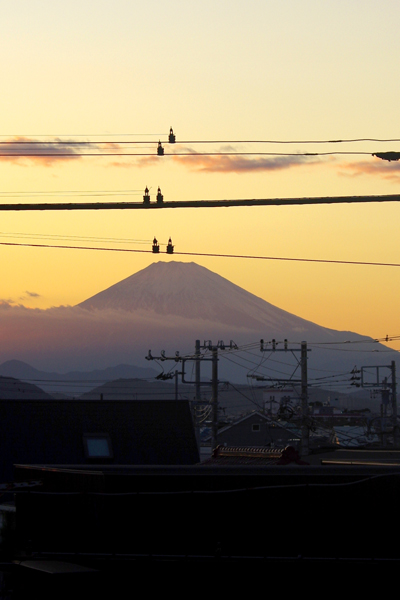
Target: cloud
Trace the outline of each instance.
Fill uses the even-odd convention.
[[[396,162],[392,162],[390,163],[375,159],[369,161],[364,161],[342,164],[337,167],[340,175],[350,177],[356,177],[364,175],[379,176],[379,177],[390,181],[397,184],[400,180],[400,163]]]
[[[25,291],[25,295],[19,297],[20,302],[21,301],[24,301],[30,298],[40,298],[41,296],[40,294],[33,292]]]
[[[161,161],[166,160],[156,155],[152,156],[147,156],[140,158],[135,161],[134,165],[140,167],[145,167],[152,166],[158,163]],[[121,163],[113,163],[115,167],[116,166],[125,166],[125,164]]]
[[[82,153],[87,152],[89,153],[98,152],[100,156],[102,151],[112,152],[120,149],[119,145],[111,142],[103,144],[87,143],[71,140],[61,140],[58,138],[42,142],[33,138],[19,136],[8,139],[0,144],[0,161],[13,163],[21,166],[38,165],[49,167],[55,164],[82,158]]]
[[[244,156],[210,156],[198,155],[196,156],[176,156],[172,159],[177,163],[186,166],[190,169],[195,171],[206,172],[231,173],[242,173],[272,171],[286,170],[294,167],[320,163],[322,161],[303,156],[292,156],[260,157],[248,158]]]
[[[47,370],[89,369],[123,363],[146,364],[144,359],[150,347],[157,352],[163,348],[173,353],[178,349],[184,353],[193,351],[193,342],[199,335],[201,339],[209,339],[211,330],[220,339],[229,338],[230,334],[240,342],[242,336],[249,331],[244,328],[233,329],[230,325],[219,324],[202,319],[190,319],[183,317],[158,315],[151,311],[136,311],[132,313],[120,310],[89,311],[79,307],[56,307],[45,310],[0,304],[0,327],[2,343],[0,347],[0,363],[15,358],[38,366]],[[251,331],[251,338],[257,335],[256,331]]]
[[[6,299],[1,299],[0,297],[0,310],[6,310],[12,307],[12,305],[15,305],[15,301],[14,300],[10,298]]]
[[[313,156],[296,155],[292,156],[266,156],[248,157],[239,154],[235,155],[206,155],[196,151],[189,147],[182,146],[173,150],[169,155],[174,163],[187,168],[193,171],[202,172],[233,173],[245,173],[261,171],[274,171],[285,170],[293,167],[320,164],[328,160]],[[135,165],[139,167],[145,167],[152,166],[165,159],[156,155],[148,156],[136,160]],[[214,151],[223,153],[229,152],[233,153],[240,152],[241,148],[232,145],[222,147]],[[133,166],[132,164],[120,163],[115,162],[111,165],[124,167],[129,166]],[[183,156],[181,153],[187,153]]]

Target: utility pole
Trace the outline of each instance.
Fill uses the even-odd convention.
[[[195,367],[195,397],[196,401],[201,399],[200,390],[200,354],[200,340],[196,340],[195,345],[195,354],[196,358]]]
[[[301,454],[305,456],[309,454],[309,438],[308,415],[308,395],[307,358],[307,343],[302,341],[301,346],[301,403],[302,425],[302,450]]]
[[[397,419],[397,406],[396,375],[396,366],[395,361],[391,361],[392,381],[392,407],[393,429],[393,434],[394,446],[398,448],[399,442],[399,429]]]
[[[278,342],[274,339],[270,342],[265,343],[263,339],[260,340],[260,352],[290,352],[294,355],[295,352],[300,352],[300,357],[301,379],[293,379],[256,377],[257,380],[274,381],[280,383],[301,384],[301,455],[305,456],[309,454],[309,435],[308,412],[308,387],[307,364],[307,354],[310,350],[307,349],[307,342],[303,341],[300,349],[289,348],[287,338],[283,343],[283,348],[277,348]]]
[[[386,446],[386,439],[387,435],[384,418],[384,410],[386,412],[386,408],[384,405],[384,393],[387,386],[387,376],[385,376],[381,379],[380,371],[389,369],[391,372],[391,395],[393,438],[393,446],[398,449],[399,445],[399,429],[397,421],[397,401],[396,378],[396,366],[395,361],[391,361],[391,365],[367,366],[361,367],[361,387],[369,387],[380,388],[382,400],[381,409],[381,426],[382,440],[384,440]],[[375,369],[375,378],[371,377],[371,370]],[[389,389],[385,391],[389,394]]]
[[[196,340],[195,345],[195,399],[193,405],[193,410],[192,410],[196,440],[198,448],[200,448],[200,431],[198,413],[198,407],[200,403],[201,399],[200,384],[200,364],[201,359],[200,346],[200,340]]]
[[[211,439],[212,448],[216,448],[217,444],[218,428],[218,386],[219,382],[218,377],[218,350],[225,350],[225,343],[221,340],[214,346],[211,341],[205,341],[203,346],[201,346],[199,341],[197,339],[196,343],[196,350],[205,349],[210,350],[212,354],[212,396],[211,400],[212,412],[212,441]],[[230,349],[237,348],[236,344],[231,339],[229,346]],[[196,385],[201,383],[196,380]],[[197,346],[198,341],[200,346]]]
[[[212,447],[216,448],[217,444],[218,424],[218,346],[212,346],[212,408]]]
[[[202,346],[199,340],[196,340],[194,356],[183,356],[177,351],[173,357],[166,356],[165,351],[161,351],[160,356],[153,356],[150,349],[146,358],[148,360],[158,360],[163,361],[172,360],[182,363],[182,372],[175,371],[176,396],[177,394],[178,373],[182,375],[182,383],[188,383],[193,384],[193,381],[185,381],[185,362],[190,361],[195,361],[196,370],[195,373],[195,400],[200,402],[200,385],[209,385],[209,382],[202,382],[200,379],[200,365],[201,361],[212,361],[212,377],[211,381],[212,391],[212,397],[211,401],[212,411],[212,447],[215,448],[217,444],[218,422],[218,386],[219,382],[218,377],[218,350],[226,350],[225,343],[221,340],[214,346],[211,341],[205,341]],[[210,359],[200,354],[201,349],[211,350],[212,355]],[[166,375],[160,374],[159,379],[167,379],[172,378],[172,375]],[[229,345],[229,349],[237,348],[236,344],[231,340]],[[197,416],[195,409],[194,425],[197,430]],[[196,438],[199,442],[199,436],[197,432]]]

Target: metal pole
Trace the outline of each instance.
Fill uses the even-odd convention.
[[[217,444],[218,420],[218,347],[213,345],[212,350],[212,406],[213,410],[212,429],[212,449],[216,448]]]
[[[198,415],[197,410],[199,406],[201,398],[200,389],[200,340],[195,340],[195,354],[196,358],[195,363],[195,399],[193,405],[193,417],[196,441],[199,452],[200,452],[200,431]]]
[[[396,366],[395,361],[391,361],[392,381],[392,406],[393,428],[393,439],[394,447],[398,447],[399,443],[399,432],[397,420],[397,400],[396,395],[397,397],[396,386]]]
[[[195,345],[195,354],[196,358],[195,365],[195,396],[196,400],[200,400],[201,396],[200,395],[200,340],[196,340]]]
[[[307,342],[302,342],[301,345],[301,403],[302,425],[302,455],[305,456],[309,454],[309,438],[308,415],[308,392],[307,363]]]

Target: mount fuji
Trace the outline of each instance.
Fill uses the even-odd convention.
[[[318,370],[314,377],[343,372],[349,373],[355,365],[387,365],[400,354],[357,333],[338,331],[323,327],[281,309],[250,293],[215,273],[197,264],[171,261],[155,263],[72,307],[59,307],[41,311],[9,306],[0,306],[0,326],[3,342],[0,346],[0,362],[13,359],[35,364],[36,368],[61,372],[101,369],[122,363],[156,368],[156,364],[150,364],[144,359],[150,350],[155,357],[164,349],[167,356],[174,356],[177,350],[183,355],[193,353],[196,339],[217,341],[224,340],[227,345],[231,339],[241,348],[247,346],[243,353],[220,353],[219,369],[220,377],[243,383],[248,372],[259,373],[258,367],[268,362],[270,373],[291,373],[297,361],[285,367],[289,353],[261,353],[259,343],[261,338],[267,341],[288,339],[291,347],[306,340],[310,348],[308,368]],[[167,361],[160,366],[166,370],[177,367],[176,363]],[[204,377],[208,370],[204,364]]]
[[[157,262],[79,304],[79,307],[89,310],[121,310],[131,312],[143,311],[165,317],[175,316],[187,319],[213,322],[218,325],[223,325],[251,329],[267,328],[275,333],[287,333],[320,330],[319,326],[278,308],[245,290],[217,274],[195,263],[166,262]]]

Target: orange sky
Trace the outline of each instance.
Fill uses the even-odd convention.
[[[299,141],[397,137],[398,79],[392,74],[399,48],[398,27],[400,7],[395,1],[354,0],[316,1],[222,0],[218,3],[151,0],[142,6],[123,0],[58,3],[21,1],[3,6],[0,42],[2,51],[1,142],[0,154],[15,150],[15,140],[60,141],[52,150],[56,157],[0,157],[1,202],[84,201],[86,193],[132,192],[93,199],[140,200],[146,184],[153,198],[159,185],[166,200],[396,194],[400,166],[371,157],[376,151],[400,150],[400,143],[303,144]],[[187,252],[400,263],[398,235],[400,204],[379,203],[367,205],[277,207],[52,213],[1,212],[0,242],[33,243],[148,249],[155,235],[164,246],[171,235],[177,252]],[[399,267],[385,267],[179,256],[171,259],[196,261],[277,306],[328,327],[377,337],[400,335],[398,311]],[[151,263],[155,257],[149,254],[1,246],[0,298],[5,302],[39,308],[77,303]],[[130,142],[131,151],[149,152],[151,157],[81,157],[61,142],[91,139],[90,151],[113,147],[100,142]],[[173,156],[182,150],[283,152],[294,156]],[[298,140],[295,144],[274,145],[237,143],[233,140]],[[298,156],[304,152],[365,151],[364,155]],[[173,148],[166,143],[170,125],[174,128],[178,142]],[[164,158],[154,155],[159,138],[167,149]],[[218,145],[193,145],[196,140],[220,140]]]

